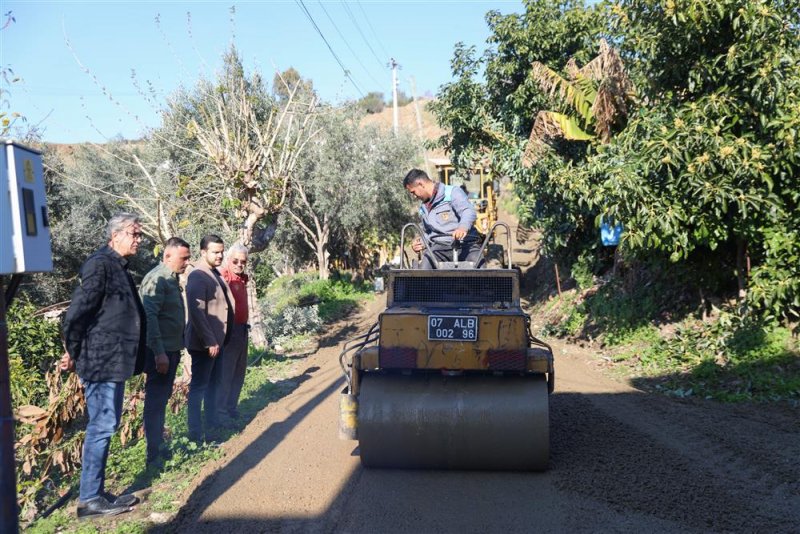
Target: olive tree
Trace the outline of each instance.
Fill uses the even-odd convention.
[[[360,124],[361,113],[354,109],[327,109],[319,117],[320,133],[309,145],[299,161],[295,178],[290,184],[291,198],[285,209],[285,229],[282,235],[284,240],[299,238],[314,255],[321,279],[328,279],[331,257],[342,259],[345,255],[363,257],[382,243],[395,243],[400,227],[409,220],[410,201],[402,186],[402,177],[414,162],[415,146],[410,138],[395,138],[386,131]],[[333,242],[339,246],[334,250],[330,249]]]

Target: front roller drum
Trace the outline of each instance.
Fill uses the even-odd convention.
[[[498,376],[384,375],[367,373],[362,377],[358,411],[358,433],[361,462],[366,467],[505,470],[546,470],[549,462],[549,403],[546,380],[543,375],[517,376]]]

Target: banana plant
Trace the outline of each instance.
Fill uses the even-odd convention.
[[[628,117],[628,104],[635,96],[633,85],[626,73],[620,55],[601,38],[599,55],[580,69],[574,59],[570,59],[565,68],[567,79],[540,62],[534,62],[530,74],[548,96],[561,107],[570,109],[571,113],[543,110],[538,113],[531,131],[527,148],[522,162],[529,167],[535,164],[549,143],[557,139],[608,143],[614,130],[623,127]]]

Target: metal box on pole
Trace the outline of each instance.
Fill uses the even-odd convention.
[[[41,152],[11,140],[3,140],[0,152],[0,274],[9,274],[53,271],[50,239],[50,232]]]

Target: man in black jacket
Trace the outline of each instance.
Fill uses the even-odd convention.
[[[113,496],[104,491],[105,471],[111,437],[118,427],[122,411],[125,381],[133,375],[142,372],[145,352],[145,313],[128,268],[127,257],[136,254],[143,236],[138,217],[128,212],[111,217],[106,228],[108,243],[89,257],[80,270],[79,283],[74,292],[63,326],[66,351],[59,366],[65,371],[76,369],[83,385],[89,421],[86,430],[83,449],[78,510],[78,516],[113,515],[128,511],[139,501],[134,495]]]

